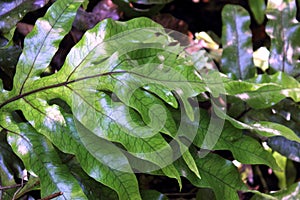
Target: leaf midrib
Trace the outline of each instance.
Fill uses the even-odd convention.
[[[124,73],[128,72],[126,71],[115,71],[113,72],[108,72],[94,75],[90,76],[83,77],[81,78],[68,81],[66,81],[59,83],[50,85],[36,89],[20,94],[13,97],[9,99],[1,104],[0,105],[0,109],[6,105],[10,103],[18,100],[25,97],[35,93],[50,89],[57,88],[57,87],[66,86],[72,83],[73,83],[81,81],[92,78],[104,76],[109,75]]]
[[[34,59],[29,71],[29,72],[26,77],[24,81],[21,86],[19,93],[20,96],[22,92],[26,83],[29,78],[34,66],[37,59],[40,54],[41,50],[43,47],[48,37],[51,33],[54,28],[55,25],[57,24],[61,17],[64,13],[72,4],[71,4],[67,6],[66,6],[59,15],[55,21],[53,25],[51,25],[51,29],[47,32],[46,37],[43,39],[42,44],[41,44],[37,54]],[[1,109],[1,104],[0,107]]]

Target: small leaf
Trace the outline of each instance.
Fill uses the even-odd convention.
[[[26,194],[27,193],[34,190],[40,189],[40,182],[39,178],[35,177],[31,175],[26,183],[21,189],[20,191],[19,189],[15,196],[16,199],[20,198]]]
[[[179,185],[179,188],[181,191],[182,187],[182,181],[179,173],[177,168],[172,164],[170,165],[169,165],[161,169],[162,171],[167,177],[176,179]]]
[[[239,6],[230,5],[226,5],[223,9],[222,14],[223,25],[222,30],[222,43],[223,47],[222,62],[222,70],[230,76],[236,79],[243,79],[250,78],[254,76],[254,65],[252,55],[252,37],[251,32],[249,28],[250,24],[250,18],[248,12],[243,8]]]
[[[284,169],[281,171],[274,170],[274,173],[278,179],[278,185],[281,189],[285,189],[287,186],[286,168],[287,162],[287,157],[283,156],[275,151],[274,153],[273,151],[273,155],[281,169]]]
[[[201,178],[200,174],[194,159],[190,153],[191,152],[187,151],[182,155],[182,157],[184,160],[186,164],[187,164],[191,171],[193,171],[198,178]]]

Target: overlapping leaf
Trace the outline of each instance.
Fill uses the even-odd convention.
[[[201,171],[202,179],[197,178],[194,174],[189,171],[183,162],[176,162],[176,165],[180,170],[183,176],[184,176],[193,184],[199,187],[204,187],[213,188],[217,200],[226,199],[234,199],[239,200],[237,192],[239,190],[247,190],[247,188],[240,179],[238,171],[235,167],[231,162],[224,159],[217,155],[211,153],[202,158],[196,158],[196,161],[199,171]]]
[[[232,153],[235,159],[242,163],[247,164],[265,164],[269,166],[274,169],[278,169],[279,168],[275,160],[272,156],[272,154],[268,152],[263,148],[259,142],[252,138],[248,136],[242,134],[241,130],[237,129],[228,123],[225,123],[221,133],[215,144],[211,150],[230,150]],[[198,132],[195,138],[194,143],[197,147],[209,146],[204,143],[207,142],[212,142],[204,139],[210,134],[217,134],[208,132],[210,123],[209,122],[209,118],[206,112],[202,110],[201,112],[201,120],[199,126]],[[214,126],[220,126],[220,124],[214,124]],[[211,135],[210,140],[214,137]]]
[[[271,76],[260,76],[246,82],[230,80],[219,73],[208,73],[204,78],[183,58],[178,56],[184,49],[163,30],[161,26],[146,18],[135,19],[127,22],[115,22],[109,19],[103,21],[85,33],[82,39],[70,52],[61,70],[54,75],[41,78],[40,74],[47,68],[62,39],[69,31],[76,12],[82,1],[60,0],[53,4],[45,16],[37,22],[35,27],[25,40],[24,50],[18,64],[12,92],[8,92],[1,87],[0,101],[0,127],[9,133],[9,141],[17,155],[23,160],[27,169],[41,177],[42,191],[43,196],[59,191],[65,193],[61,198],[69,199],[74,198],[82,199],[95,196],[87,194],[86,184],[92,183],[92,180],[81,181],[85,174],[97,181],[115,190],[120,199],[141,199],[137,182],[132,169],[149,172],[154,167],[161,168],[161,173],[172,178],[176,178],[181,186],[180,175],[186,175],[195,186],[214,188],[217,198],[238,199],[236,190],[246,190],[231,162],[209,153],[207,157],[194,159],[187,147],[184,138],[192,142],[194,138],[193,133],[198,127],[200,118],[200,129],[194,143],[201,148],[206,128],[205,123],[209,116],[199,117],[189,100],[201,92],[209,91],[215,98],[220,94],[226,94],[242,99],[255,108],[269,107],[288,97],[299,103],[299,83],[282,72]],[[257,141],[247,136],[242,135],[240,129],[251,129],[267,137],[279,134],[291,140],[299,141],[298,137],[289,129],[283,126],[268,122],[260,122],[248,125],[216,111],[221,120],[226,119],[234,125],[225,124],[225,129],[213,149],[224,149],[232,151],[234,157],[244,163],[263,164],[276,168],[276,163],[270,154],[265,151]],[[226,27],[232,30],[234,41],[229,41],[229,35],[223,40],[228,52],[224,49],[223,64],[231,68],[236,66],[234,74],[239,80],[253,76],[250,40],[250,35],[246,35],[239,30],[248,30],[249,22],[248,14],[239,7],[229,7]],[[66,164],[62,164],[54,146],[64,153],[74,155],[77,163],[84,171],[75,169],[71,175]],[[19,123],[9,115],[16,110],[21,110],[27,123]],[[168,107],[173,106],[185,121],[176,120]],[[178,154],[184,154],[179,165],[172,164]],[[185,130],[178,129],[178,122],[185,123]],[[236,57],[231,59],[227,57],[233,52]],[[237,44],[232,50],[229,42]],[[168,142],[165,135],[173,142]],[[197,128],[191,129],[191,124]],[[45,184],[51,185],[46,189]],[[242,17],[241,21],[236,19]],[[81,182],[80,187],[77,180]]]
[[[223,78],[223,80],[219,83],[223,82],[226,92],[229,95],[234,96],[248,103],[252,107],[258,109],[270,107],[276,104],[285,98],[290,98],[294,100],[292,101],[299,102],[300,100],[300,85],[298,81],[292,77],[282,72],[279,72],[273,75],[259,75],[256,77],[247,81],[234,81],[227,78]]]
[[[26,39],[23,53],[19,61],[14,83],[14,89],[10,92],[8,97],[4,96],[1,105],[1,126],[10,131],[12,121],[7,119],[4,115],[19,108],[36,131],[44,135],[63,152],[74,154],[88,175],[116,190],[120,198],[129,198],[129,195],[136,194],[135,198],[139,198],[136,182],[129,163],[120,150],[108,141],[117,142],[123,145],[125,149],[137,157],[151,162],[162,168],[165,175],[180,180],[178,171],[171,165],[173,157],[173,150],[160,133],[161,131],[173,137],[175,124],[172,120],[170,113],[158,113],[159,109],[150,110],[147,106],[157,105],[164,111],[166,105],[150,92],[144,90],[148,84],[164,85],[169,91],[169,95],[173,96],[172,91],[176,91],[184,104],[188,116],[193,119],[193,112],[187,98],[196,93],[188,87],[186,79],[189,76],[197,76],[175,71],[168,73],[170,64],[182,48],[177,45],[168,47],[169,52],[165,53],[164,49],[171,41],[169,36],[165,34],[160,26],[150,20],[142,19],[133,20],[125,24],[106,20],[99,24],[93,29],[87,32],[81,41],[71,50],[61,71],[49,77],[39,78],[40,74],[48,65],[62,38],[68,32],[72,19],[81,2],[57,1],[48,11],[44,18],[40,19],[31,33]],[[76,119],[79,132],[77,136],[70,134],[70,126],[57,106],[51,106],[47,101],[58,97],[68,103]],[[189,154],[185,152],[185,159],[194,172],[199,176],[199,172]],[[165,125],[159,123],[162,116],[170,118]],[[94,165],[89,165],[86,161],[87,157]],[[150,136],[142,132],[150,130]],[[116,94],[116,99],[108,93]],[[156,70],[151,69],[150,62]],[[74,145],[66,145],[66,141]],[[79,128],[82,123],[84,128]],[[104,145],[108,148],[100,148]],[[99,174],[105,174],[104,178]],[[63,133],[58,135],[53,133]]]
[[[70,174],[68,169],[61,161],[54,148],[50,142],[43,136],[36,132],[33,128],[26,124],[19,124],[19,130],[14,130],[21,135],[9,134],[8,140],[14,151],[22,160],[27,170],[36,174],[40,177],[41,183],[41,196],[44,197],[57,192],[63,192],[62,196],[58,199],[87,199],[82,190],[79,184],[74,177]]]
[[[1,187],[8,187],[14,185],[16,185],[15,178],[22,178],[22,169],[24,168],[23,164],[19,158],[14,154],[13,153],[11,148],[7,142],[6,139],[6,135],[4,131],[1,131],[0,134],[0,142],[1,140],[0,147],[1,152],[0,157],[0,177]],[[8,200],[12,199],[14,194],[18,188],[17,187],[9,189],[5,190],[6,189],[1,189],[0,194],[0,199],[7,200]]]

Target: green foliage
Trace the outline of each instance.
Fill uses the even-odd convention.
[[[248,56],[252,54],[251,32],[249,28],[250,24],[250,17],[245,9],[241,7],[230,5],[226,5],[222,12],[223,25],[222,42],[223,45],[222,64],[224,72],[227,72],[229,76],[234,78],[243,79],[253,77],[254,72],[253,67],[254,66],[252,56]]]
[[[296,19],[297,6],[295,5],[295,1],[287,1],[283,2],[279,5],[274,5],[274,1],[270,1],[267,6],[267,11],[268,21],[266,31],[269,35],[271,39],[271,46],[270,50],[271,54],[269,60],[271,68],[295,76],[299,74],[299,61],[300,49],[299,51],[300,42],[298,39],[300,32],[300,28],[299,23]],[[280,9],[277,8],[280,7]]]
[[[264,22],[265,16],[265,11],[266,7],[265,2],[264,0],[260,0],[252,1],[254,0],[250,0],[248,1],[250,8],[250,9],[253,14],[255,19],[258,24],[262,24]]]
[[[212,189],[216,199],[239,199],[237,191],[255,193],[253,199],[297,197],[295,191],[299,190],[299,183],[287,184],[286,177],[279,174],[288,163],[264,148],[261,142],[267,142],[272,149],[293,160],[299,162],[299,127],[288,123],[281,123],[280,119],[269,112],[275,110],[278,114],[286,107],[281,105],[286,101],[290,102],[290,108],[299,109],[297,105],[300,101],[300,83],[293,77],[299,46],[295,38],[299,36],[298,24],[290,20],[282,29],[288,36],[278,37],[269,32],[271,39],[271,48],[270,67],[274,69],[271,74],[257,74],[253,61],[249,13],[239,6],[227,5],[223,11],[223,29],[222,42],[223,50],[221,66],[222,73],[211,69],[200,70],[199,63],[203,66],[208,66],[207,54],[200,52],[191,56],[185,52],[179,41],[170,36],[161,26],[147,18],[138,18],[125,22],[119,22],[108,19],[102,21],[84,34],[82,38],[70,51],[62,67],[58,72],[46,77],[40,76],[50,64],[64,37],[69,33],[77,11],[84,0],[58,0],[50,7],[45,15],[36,22],[33,30],[26,36],[22,53],[18,60],[12,89],[8,90],[4,85],[5,80],[0,81],[0,148],[0,175],[1,187],[17,184],[12,177],[22,178],[22,172],[26,169],[30,178],[23,190],[0,191],[1,199],[10,199],[14,196],[19,197],[34,189],[40,183],[41,198],[61,192],[57,199],[163,199],[164,195],[156,191],[142,188],[134,172],[162,175],[177,180],[180,190],[182,186],[181,177],[186,177],[195,187]],[[242,180],[238,171],[232,161],[215,154],[220,150],[227,150],[231,152],[234,159],[244,164],[255,165],[266,165],[276,171],[286,189],[271,195],[249,190]],[[284,4],[283,10],[277,11],[268,4],[267,12],[278,16],[293,18],[295,13],[289,14],[290,4]],[[259,13],[263,6],[249,4],[258,22],[262,22],[263,18]],[[202,97],[212,104],[209,110],[200,108],[197,101]],[[170,1],[136,1],[136,3],[153,4],[164,4]],[[273,18],[269,18],[268,27],[276,28]],[[282,38],[283,48],[279,49],[278,38]],[[292,109],[285,112],[292,114]]]

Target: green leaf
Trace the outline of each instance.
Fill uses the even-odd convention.
[[[166,34],[161,26],[146,18],[141,18],[126,22],[115,22],[109,19],[103,21],[85,34],[82,39],[70,52],[62,69],[57,73],[51,76],[40,78],[37,73],[45,68],[48,61],[42,62],[45,64],[38,65],[32,61],[52,56],[50,55],[57,50],[53,47],[46,56],[44,51],[34,51],[30,55],[31,49],[24,48],[15,77],[15,83],[22,82],[14,86],[14,90],[10,92],[8,96],[0,96],[4,99],[1,105],[1,126],[9,130],[13,128],[14,123],[13,119],[8,120],[6,115],[17,109],[21,110],[27,121],[40,133],[47,137],[60,150],[65,153],[74,154],[87,174],[103,184],[109,186],[117,192],[120,198],[128,198],[134,194],[136,199],[140,199],[136,180],[131,168],[119,148],[139,159],[150,162],[162,169],[166,176],[177,179],[181,188],[181,180],[177,169],[171,164],[173,160],[173,149],[161,134],[164,133],[172,137],[176,143],[180,141],[176,137],[176,126],[168,109],[162,100],[167,99],[167,94],[162,98],[163,92],[158,92],[158,97],[154,93],[161,88],[170,94],[175,93],[183,104],[186,112],[190,119],[194,118],[191,105],[187,99],[198,93],[188,83],[188,77],[196,78],[193,66],[184,66],[182,58],[177,66],[175,59],[183,47],[171,44],[174,40]],[[38,31],[41,27],[41,23],[37,23],[35,30],[27,38],[28,42],[34,36],[47,43],[34,43],[36,49],[43,49],[46,44],[58,44],[63,37],[58,38],[54,43],[51,37],[56,34],[58,23],[63,23],[65,18],[73,15],[78,5],[71,6],[61,3],[52,5],[50,10],[60,6],[55,13],[65,9],[57,20],[57,25],[47,35]],[[75,121],[70,122],[56,105],[50,105],[51,99],[63,99],[71,108]],[[192,169],[199,176],[192,160],[186,154],[185,158]],[[161,86],[148,91],[143,87],[150,84]],[[61,29],[63,36],[69,27],[64,25],[65,29]],[[20,68],[20,63],[27,61],[24,68]],[[88,132],[78,128],[81,123]],[[100,143],[108,148],[98,149]],[[51,22],[51,18],[46,14],[45,18]],[[116,154],[112,154],[108,149],[113,149]],[[75,127],[81,132],[75,134]],[[165,124],[160,121],[166,117]],[[112,162],[117,159],[121,162]],[[157,67],[154,71],[152,67]]]
[[[230,76],[236,79],[243,79],[250,78],[254,76],[254,65],[252,55],[252,44],[251,40],[252,36],[249,26],[250,26],[250,18],[248,12],[243,8],[239,6],[230,5],[226,5],[223,9],[222,14],[223,27],[222,28],[222,43],[223,47],[222,62],[222,70]]]
[[[60,42],[63,38],[70,30],[77,11],[83,0],[61,0],[55,2],[47,11],[44,17],[37,20],[36,24],[32,31],[28,34],[24,42],[23,52],[20,57],[17,66],[14,82],[14,92],[21,94],[26,86],[36,79],[40,78],[41,73],[47,68],[50,63],[52,58],[56,52],[58,48]]]
[[[266,121],[259,121],[261,122],[254,123],[253,126],[254,127],[256,132],[264,136],[268,137],[279,136],[283,136],[288,139],[291,140],[295,141],[299,143],[300,143],[300,137],[295,134],[294,131],[287,127],[283,125]]]
[[[242,82],[240,81],[235,81],[225,78],[222,80],[227,94],[234,96],[248,103],[251,107],[259,109],[269,107],[276,104],[285,98],[290,97],[296,102],[300,102],[300,85],[293,77],[281,72],[279,72],[273,75],[259,75],[256,77],[247,81]]]
[[[278,186],[282,189],[288,188],[287,187],[287,182],[286,171],[287,161],[287,157],[283,156],[280,154],[276,152],[273,152],[273,155],[281,169],[284,169],[281,171],[274,170],[274,173],[278,179]]]
[[[264,21],[265,15],[264,17],[266,6],[265,1],[263,0],[248,0],[248,1],[250,8],[250,9],[253,14],[255,19],[258,24],[262,24]]]
[[[81,166],[80,163],[78,163],[76,159],[71,159],[67,164],[72,174],[79,181],[84,192],[88,198],[89,199],[97,199],[101,200],[112,199],[118,199],[118,196],[116,192],[108,187],[105,186],[94,179],[90,177],[83,171]]]
[[[24,186],[19,190],[17,192],[15,196],[16,199],[20,198],[26,194],[27,193],[34,190],[38,190],[40,187],[39,188],[40,182],[39,178],[35,177],[31,175],[30,176],[28,180]]]
[[[31,174],[37,174],[41,181],[43,196],[62,190],[60,183],[65,184],[69,182],[67,195],[79,198],[98,198],[141,199],[138,183],[133,171],[163,175],[177,180],[181,190],[182,184],[180,175],[187,176],[195,186],[213,188],[217,199],[238,199],[237,190],[247,191],[233,163],[206,151],[206,157],[201,154],[203,150],[230,150],[236,159],[244,163],[255,164],[266,164],[274,169],[278,167],[272,155],[263,149],[260,143],[251,137],[242,134],[241,129],[249,129],[269,138],[278,133],[292,140],[300,141],[294,132],[282,125],[261,121],[243,123],[214,108],[219,117],[198,114],[198,109],[193,97],[207,91],[214,99],[224,94],[243,100],[255,108],[267,108],[286,98],[291,98],[295,103],[299,101],[299,83],[293,78],[283,73],[277,73],[273,75],[261,75],[246,81],[237,81],[229,79],[219,72],[203,74],[198,73],[193,65],[207,65],[207,59],[202,54],[193,60],[184,52],[184,47],[167,33],[161,26],[146,18],[133,19],[127,22],[116,22],[109,19],[102,21],[84,34],[82,38],[70,51],[61,70],[51,76],[41,77],[40,75],[48,66],[64,36],[70,31],[75,14],[82,2],[62,0],[55,2],[44,17],[38,21],[33,31],[26,37],[23,52],[18,64],[12,91],[7,92],[0,81],[0,128],[9,132],[10,143]],[[241,79],[253,77],[251,36],[241,32],[249,30],[249,16],[242,8],[229,6],[224,9],[228,14],[224,29],[228,26],[238,38],[234,43],[237,57],[245,55],[245,61],[234,58],[231,66],[239,73],[229,75]],[[199,157],[189,152],[195,148],[189,145],[193,142],[200,148]],[[224,63],[226,69],[226,59],[232,52],[224,50]],[[53,177],[43,175],[48,172],[59,172]],[[223,46],[230,49],[227,35]],[[233,124],[225,123],[223,132],[222,130],[225,118]],[[205,137],[209,130],[213,138]],[[104,192],[103,196],[97,190],[97,186]],[[48,163],[58,167],[49,169]],[[71,161],[65,160],[65,156],[72,157]],[[173,164],[179,155],[183,157]],[[28,152],[23,155],[23,146]],[[47,183],[52,184],[45,189]],[[197,132],[197,137],[194,142],[194,137]]]
[[[25,15],[25,14],[29,12],[40,8],[44,6],[48,3],[48,0],[5,0],[0,2],[0,29],[2,33],[8,33],[12,27],[14,27],[18,21],[22,19]]]
[[[296,182],[298,183],[295,183],[288,188],[284,190],[270,194],[275,199],[299,199],[300,197],[300,192],[299,194],[300,186],[300,182]],[[257,195],[254,196],[250,199],[253,200],[262,200],[269,199],[271,198],[267,198]]]
[[[230,162],[215,154],[209,153],[205,157],[201,158],[197,158],[195,159],[202,178],[200,179],[190,172],[185,165],[181,162],[177,162],[176,165],[180,170],[183,176],[184,176],[194,185],[198,187],[204,187],[213,188],[217,200],[226,199],[227,200],[239,199],[238,197],[237,190],[248,190],[241,180],[238,172],[234,165]]]
[[[183,153],[182,157],[186,163],[188,167],[189,167],[191,171],[193,171],[198,178],[201,178],[199,171],[197,167],[197,165],[194,159],[189,151],[187,151]]]
[[[300,134],[300,127],[296,125],[299,124],[300,117],[299,108],[297,104],[298,103],[296,103],[290,99],[285,99],[280,102],[274,106],[270,107],[271,108],[256,110],[252,109],[243,117],[243,121],[248,121],[250,122],[254,120],[259,121],[271,121],[275,123],[282,124],[283,124],[291,129],[299,136]]]
[[[225,114],[217,108],[214,108],[215,111],[218,116],[229,121],[233,126],[239,129],[247,129],[253,131],[254,131],[265,137],[283,136],[284,137],[288,139],[293,140],[299,142],[300,140],[300,139],[292,130],[287,127],[283,125],[271,122],[266,122],[262,121],[253,123],[251,124],[247,124],[237,120]]]
[[[12,187],[11,189],[6,189],[8,190],[2,189],[0,191],[0,199],[7,200],[5,199],[9,200],[12,199],[14,194],[19,187],[13,187],[15,185],[16,185],[15,178],[23,178],[22,175],[22,171],[24,168],[23,164],[20,159],[16,156],[9,145],[6,140],[6,134],[3,130],[0,133],[0,150],[1,148],[0,157],[0,179],[1,187],[12,186]]]
[[[213,147],[213,150],[227,150],[231,151],[235,159],[244,164],[264,164],[269,166],[274,169],[280,170],[276,162],[271,153],[265,150],[259,142],[252,138],[248,136],[242,134],[242,131],[236,128],[229,123],[225,123],[221,134],[216,143]],[[205,142],[205,138],[208,133],[207,128],[209,125],[209,118],[204,110],[199,112],[202,114],[201,119],[202,119],[199,125],[198,133],[194,141],[194,144],[199,147],[206,146]],[[215,126],[219,126],[219,124],[215,124]]]
[[[280,191],[276,193],[272,194],[272,196],[276,197],[278,199],[299,199],[300,197],[300,192],[299,194],[300,186],[300,182],[296,182],[298,183],[295,183],[287,188],[286,190]]]
[[[44,113],[48,113],[48,115],[41,116],[40,114],[41,110],[39,109],[27,116],[29,120],[35,120],[36,128],[50,139],[52,143],[56,145],[63,152],[76,155],[77,158],[83,169],[89,176],[113,189],[117,192],[120,199],[128,199],[130,196],[139,199],[139,195],[137,183],[134,174],[130,173],[131,169],[125,159],[121,157],[117,151],[114,155],[111,151],[113,147],[107,149],[101,147],[106,142],[97,143],[102,138],[93,137],[95,143],[91,144],[99,145],[100,149],[92,145],[88,148],[83,144],[88,141],[80,139],[91,139],[92,134],[81,138],[79,133],[86,133],[86,130],[83,131],[78,129],[82,128],[79,123],[74,121],[73,117],[63,112],[55,105],[46,107]],[[37,120],[36,116],[41,117]],[[114,160],[120,158],[123,160]],[[110,143],[106,141],[107,145]]]
[[[31,127],[27,124],[23,123],[24,124],[19,124],[19,135],[9,132],[8,137],[8,141],[12,147],[14,151],[22,160],[27,170],[31,173],[38,175],[41,181],[41,196],[44,197],[52,194],[58,192],[63,192],[62,196],[57,199],[87,199],[82,190],[80,186],[76,180],[69,172],[68,168],[63,164],[51,143],[42,135],[37,132]]]
[[[268,139],[268,145],[274,150],[287,157],[288,158],[297,162],[300,162],[300,144],[299,142],[291,141],[283,137],[277,136],[278,137],[273,137]]]
[[[273,1],[268,1],[267,10],[267,15],[268,21],[266,27],[266,33],[270,36],[271,40],[270,59],[269,58],[270,67],[278,71],[281,71],[291,75],[295,75],[299,74],[300,70],[298,59],[300,54],[300,42],[298,39],[300,36],[300,28],[299,23],[296,19],[296,14],[297,6],[295,5],[295,1],[281,2],[279,5],[277,1],[275,5]]]

